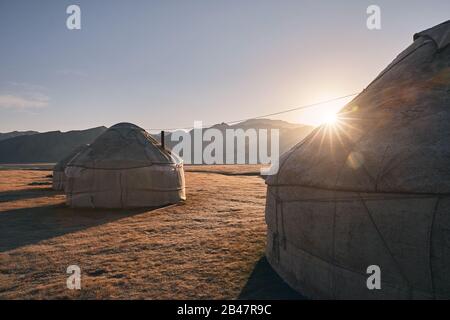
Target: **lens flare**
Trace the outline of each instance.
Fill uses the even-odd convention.
[[[337,121],[337,115],[334,113],[327,113],[323,118],[323,123],[329,125],[334,125]]]

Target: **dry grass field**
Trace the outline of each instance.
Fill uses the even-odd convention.
[[[264,254],[266,226],[264,221],[265,189],[264,180],[258,176],[259,166],[192,166],[186,168],[187,202],[158,209],[124,210],[69,209],[64,205],[65,195],[51,190],[50,170],[15,170],[11,168],[0,171],[0,298],[7,299],[193,299],[300,298],[278,278],[265,261]],[[81,267],[81,290],[67,290],[66,285],[66,268],[73,263]]]

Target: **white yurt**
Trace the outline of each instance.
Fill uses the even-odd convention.
[[[176,155],[167,150],[142,128],[129,123],[120,123],[111,127],[101,135],[87,148],[68,164],[65,172],[67,176],[66,197],[67,204],[72,207],[109,208],[128,208],[160,206],[175,203],[185,199],[185,184],[182,160]]]
[[[319,126],[306,138],[281,157],[278,174],[267,178],[266,220],[268,227],[267,256],[270,263],[286,282],[309,298],[320,299],[450,299],[450,20],[415,35],[413,44],[404,51],[360,94],[339,112],[337,124]],[[373,286],[378,278],[381,282],[380,290]]]
[[[65,157],[57,163],[55,165],[53,169],[52,180],[52,186],[54,190],[60,191],[64,190],[64,188],[66,180],[65,169],[68,163],[89,145],[82,145],[76,148]]]

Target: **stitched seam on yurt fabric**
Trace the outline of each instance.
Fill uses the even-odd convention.
[[[153,162],[153,163],[146,165],[130,167],[120,167],[108,168],[94,167],[79,165],[70,165],[67,167],[74,167],[86,169],[97,170],[122,170],[137,169],[151,167],[155,165],[160,166],[169,166],[176,167],[176,164],[174,163],[165,163]]]
[[[349,148],[349,152],[345,158],[338,175],[339,178],[341,173],[341,172],[345,166],[346,162],[350,155],[353,151],[354,147],[366,138],[369,134],[370,133],[375,130],[378,126],[377,124],[374,124],[368,131],[364,132],[358,140],[354,142],[352,142]],[[372,181],[373,182],[375,182],[375,180],[369,173],[367,169],[363,163],[361,166],[366,174]],[[335,183],[334,191],[335,190],[337,190],[337,185],[339,181],[338,178]]]
[[[387,152],[390,148],[390,145],[389,145],[386,147],[381,160],[380,169],[378,173],[377,174],[375,182],[375,192],[379,191],[378,190],[378,187],[379,181],[381,177],[382,172],[384,176],[384,163]]]
[[[300,247],[291,241],[287,240],[287,244],[293,248],[297,250],[301,251],[315,258],[333,266],[359,275],[367,277],[366,273],[355,270],[356,269],[349,268],[334,261],[330,261],[305,249],[301,247]],[[402,288],[397,285],[396,285],[392,282],[383,280],[382,283],[390,284],[393,288]],[[423,288],[413,287],[415,286],[410,286],[409,290],[414,290],[423,291]],[[286,249],[289,251],[289,248]],[[407,283],[408,285],[409,287],[409,283]]]
[[[427,155],[423,153],[423,148],[416,148],[418,149],[414,149],[414,152],[410,152],[409,156],[402,159],[400,159],[400,161],[396,163],[391,162],[390,164],[392,164],[387,170],[383,170],[383,174],[379,177],[382,178],[387,175],[393,170],[402,165],[403,165],[403,162],[414,157],[416,155],[420,153],[421,154],[424,156],[426,156]],[[389,183],[387,180],[386,183]],[[382,192],[380,191],[379,191],[377,192]],[[439,141],[442,139],[438,140]]]
[[[289,187],[294,187],[292,186],[298,187],[309,188],[319,190],[336,191],[347,192],[351,192],[371,194],[392,194],[404,195],[427,196],[438,196],[436,195],[445,196],[450,196],[450,193],[441,193],[423,192],[401,191],[381,191],[361,190],[346,188],[339,187],[334,189],[331,187],[328,188],[326,187],[314,185],[292,184],[280,184],[276,185],[272,185],[270,186]]]
[[[333,220],[333,241],[332,246],[333,244],[332,251],[332,258],[336,263],[336,257],[335,255],[336,251],[336,238],[335,240],[336,234],[336,225],[337,207],[337,203],[336,199],[337,197],[336,190],[333,190],[334,207]],[[338,182],[340,179],[342,171],[346,163],[348,156],[347,157],[342,164],[340,169],[337,174],[335,182],[334,189],[336,189]],[[333,269],[332,280],[333,295],[335,298],[336,294],[336,286],[335,288],[336,276],[335,272]],[[349,156],[351,152],[352,151],[350,151]]]
[[[384,177],[388,175],[394,170],[399,167],[403,165],[403,162],[410,158],[414,156],[414,154],[411,154],[407,157],[402,159],[397,157],[398,158],[391,159],[391,160],[386,166],[381,168],[380,171],[378,178],[381,180],[385,178]],[[390,186],[391,186],[389,181],[388,180],[384,182]],[[382,191],[377,189],[376,192],[382,192]]]
[[[383,244],[383,245],[388,252],[391,257],[391,258],[398,270],[400,274],[405,281],[408,287],[409,293],[409,298],[411,298],[412,291],[411,293],[412,288],[410,283],[403,270],[390,249],[387,243],[374,220],[372,215],[364,200],[362,198],[361,201],[363,205],[366,210],[366,212],[376,231]]]
[[[432,257],[432,240],[433,230],[437,212],[439,207],[440,197],[438,197],[435,204],[434,208],[428,236],[428,241],[429,241],[428,245],[429,255],[429,268],[431,280],[431,286],[432,290],[433,298],[436,299],[435,286],[433,270]]]
[[[374,191],[375,193],[377,189],[376,188],[377,181],[376,178],[372,177],[372,176],[369,172],[369,171],[365,165],[363,163],[361,166],[361,169],[363,169],[367,176],[371,181],[371,182],[374,187]],[[381,169],[382,168],[378,169],[381,170]],[[350,154],[349,155],[350,157]]]
[[[408,125],[411,125],[415,123],[415,122],[422,121],[427,118],[435,116],[441,113],[446,114],[447,112],[447,110],[443,109],[445,110],[439,110],[435,112],[431,112],[426,114],[424,114],[419,117],[412,119],[411,118],[408,122]],[[446,93],[449,91],[445,89],[437,89],[427,88],[423,88],[424,90],[428,90],[429,92],[434,91],[434,93]],[[443,97],[439,97],[443,99],[442,104],[445,105],[446,103],[448,98],[444,96]],[[380,119],[384,119],[382,118],[380,117]]]
[[[309,255],[314,258],[331,265],[335,267],[355,273],[365,277],[367,277],[367,274],[362,271],[359,271],[345,266],[341,264],[334,261],[330,261],[318,255],[311,252],[312,251],[307,250],[304,248],[300,247],[291,241],[287,241],[288,245],[292,247]],[[390,283],[392,282],[388,282],[386,283]]]
[[[437,195],[428,195],[424,196],[412,195],[409,197],[388,197],[390,198],[383,197],[363,197],[333,198],[334,197],[326,198],[306,198],[300,199],[282,200],[286,203],[307,202],[316,203],[320,203],[339,202],[337,203],[353,202],[357,200],[363,199],[366,201],[377,201],[381,200],[385,201],[398,200],[410,200],[423,199],[436,198]],[[347,191],[350,193],[359,193],[356,191]]]
[[[354,273],[360,275],[367,278],[367,274],[351,268],[347,267],[336,262],[330,261],[319,256],[303,248],[298,246],[292,242],[291,241],[287,241],[288,244],[293,248],[299,251],[301,251],[314,258],[331,265],[334,267]],[[394,288],[403,288],[390,281],[381,280],[383,281],[381,282],[389,285]],[[412,287],[410,288],[415,289],[422,291],[420,288]]]
[[[141,191],[160,192],[165,192],[180,191],[184,188],[182,187],[174,189],[153,189],[149,188],[141,189],[137,189],[137,191]],[[77,195],[82,194],[88,193],[85,191],[81,191],[79,192],[72,192],[72,193]],[[103,191],[105,193],[109,191]]]
[[[333,221],[332,245],[332,258],[335,263],[336,261],[335,251],[336,247],[336,238],[335,240],[336,232],[336,223],[337,207],[336,194],[336,190],[334,190],[333,193],[334,204]],[[334,269],[333,268],[332,278],[331,276],[332,281],[331,288],[332,286],[333,297],[336,297],[336,285],[335,287],[336,279],[336,273]],[[335,180],[334,189],[336,189],[339,180],[341,176],[341,174],[346,162],[346,160],[344,160],[338,173]],[[350,151],[349,155],[352,152]]]

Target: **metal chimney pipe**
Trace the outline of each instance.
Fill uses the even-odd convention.
[[[161,131],[161,145],[162,149],[165,149],[165,132],[163,131]]]

